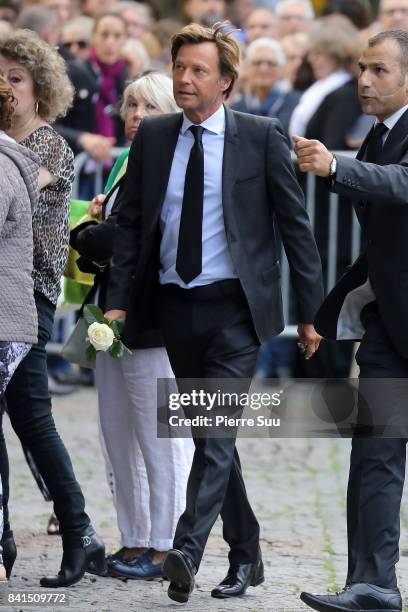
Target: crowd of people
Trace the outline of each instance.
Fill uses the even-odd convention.
[[[291,166],[290,148],[301,158],[303,143],[316,141],[331,151],[358,150],[374,120],[363,114],[358,88],[362,54],[372,38],[384,31],[408,32],[408,0],[381,0],[376,18],[366,0],[328,0],[317,14],[310,0],[185,0],[181,2],[102,0],[0,0],[0,156],[2,166],[0,208],[0,263],[2,319],[0,323],[0,418],[7,412],[44,497],[55,504],[48,531],[62,535],[63,557],[58,575],[41,578],[42,587],[64,587],[78,582],[86,570],[104,576],[140,579],[170,576],[169,596],[178,601],[188,601],[208,534],[219,513],[223,517],[225,536],[231,548],[229,575],[213,593],[214,597],[238,596],[264,580],[259,546],[259,526],[247,499],[235,443],[191,439],[157,438],[156,406],[166,401],[157,395],[156,378],[168,379],[167,395],[182,378],[294,374],[308,376],[341,377],[349,375],[353,346],[351,335],[340,350],[334,339],[321,345],[312,318],[322,300],[328,263],[329,183],[318,167],[299,166],[316,174],[313,233],[302,204],[305,179]],[[101,443],[121,536],[120,549],[108,556],[85,511],[85,501],[68,453],[52,418],[47,357],[69,246],[79,253],[80,271],[96,275],[91,300],[111,317],[126,315],[128,300],[138,294],[141,314],[126,319],[130,353],[119,360],[98,353],[95,370]],[[294,341],[272,337],[282,329],[281,300],[264,290],[279,282],[278,260],[283,244],[290,263],[296,304],[292,310],[307,360],[300,359]],[[9,472],[6,443],[0,419],[0,468],[2,495],[0,581],[9,578],[17,554],[8,510]],[[339,190],[337,276],[350,266],[353,210],[346,193]],[[89,202],[89,220],[70,229],[70,204],[74,174],[74,156],[88,154],[79,172],[79,197]],[[211,222],[198,227],[184,213],[185,202],[202,198],[211,210]],[[226,146],[223,160],[219,144],[229,129],[227,141],[234,144],[236,122],[246,140],[240,164]],[[156,317],[161,331],[152,324],[150,285],[158,275],[163,288]],[[226,200],[233,199],[242,209],[235,225],[228,216]],[[250,284],[251,270],[261,265],[262,288]],[[203,244],[198,255],[188,233],[202,232]],[[95,193],[95,177],[102,164],[104,193]],[[267,155],[269,175],[264,176],[262,149],[275,152],[278,161]],[[148,269],[133,290],[139,257]],[[243,211],[247,199],[256,200],[257,214]],[[247,237],[240,258],[233,249],[243,235]],[[198,93],[192,93],[186,74],[191,68]],[[236,188],[226,183],[235,172],[241,172]],[[175,244],[178,231],[188,245],[183,249]],[[252,290],[261,304],[269,316],[248,297]],[[201,94],[206,113],[193,107]],[[234,516],[237,495],[242,500],[241,514]],[[192,303],[204,328],[196,329]],[[268,208],[271,193],[278,228]],[[217,78],[201,91],[200,79]],[[194,283],[207,266],[206,282]],[[291,202],[291,211],[284,210],[282,195]],[[162,212],[143,208],[160,202]],[[201,49],[197,56],[188,55],[190,48]],[[133,197],[141,209],[130,210]],[[203,192],[193,186],[203,179]],[[147,237],[136,231],[139,221]],[[218,210],[222,192],[224,211]]]
[[[38,1],[0,0],[0,29],[5,32],[27,27],[59,52],[66,62],[68,76],[74,87],[74,96],[65,113],[60,113],[54,124],[55,130],[62,135],[75,155],[84,152],[90,156],[79,171],[79,198],[90,201],[95,195],[96,165],[103,163],[103,183],[107,182],[113,163],[112,147],[126,147],[127,140],[120,112],[120,103],[126,83],[146,71],[154,70],[169,74],[171,70],[170,43],[172,35],[187,21],[208,24],[227,19],[241,50],[241,63],[239,77],[226,103],[235,110],[280,119],[290,145],[293,134],[317,138],[333,150],[357,150],[370,126],[370,120],[362,114],[357,95],[357,60],[367,39],[381,29],[408,28],[406,0],[382,0],[376,18],[368,0],[328,0],[317,15],[310,0],[185,0],[178,3],[101,0],[69,2],[65,0],[44,0]],[[348,376],[351,367],[352,343],[339,348],[329,342],[316,360],[306,364],[298,357],[295,340],[279,338],[265,344],[260,351],[256,376]],[[93,384],[92,373],[69,368],[55,356],[48,357],[50,390],[55,394],[72,392],[77,384]],[[317,182],[314,210],[314,230],[323,264],[326,290],[330,288],[327,281],[329,220],[327,189]],[[352,209],[345,203],[339,210],[337,224],[336,277],[340,276],[352,261]],[[296,321],[296,306],[290,299],[288,324]],[[53,339],[61,340],[61,332],[55,329]],[[306,190],[305,178],[299,179]]]

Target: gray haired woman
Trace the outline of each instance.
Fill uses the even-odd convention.
[[[10,88],[0,76],[0,165],[2,169],[0,176],[0,287],[0,402],[2,401],[6,387],[18,365],[37,340],[37,315],[34,299],[32,273],[33,259],[32,210],[37,203],[39,164],[36,155],[9,138],[4,131],[10,127],[15,101]],[[3,563],[2,550],[0,547],[0,582],[10,575],[10,559],[4,559],[5,567]],[[0,508],[0,539],[3,532],[3,512]]]

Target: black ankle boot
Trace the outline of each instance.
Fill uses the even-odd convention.
[[[61,564],[61,568],[57,576],[45,577],[40,580],[41,586],[49,588],[57,588],[70,586],[81,580],[90,563],[101,572],[105,571],[105,547],[103,542],[94,531],[92,528],[89,528],[85,535],[74,538],[63,538],[63,555]]]
[[[11,574],[12,569],[17,556],[17,550],[13,535],[13,530],[8,530],[3,533],[1,540],[1,545],[3,550],[2,554],[3,558],[3,562],[6,572],[7,579],[9,579]]]

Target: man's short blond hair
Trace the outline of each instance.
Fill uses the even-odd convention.
[[[211,42],[215,44],[218,52],[220,72],[223,77],[226,77],[232,81],[225,92],[226,99],[231,92],[238,77],[239,72],[240,52],[238,44],[232,35],[231,31],[225,30],[230,24],[224,22],[215,24],[211,27],[205,26],[195,23],[186,26],[172,37],[172,41],[171,54],[174,67],[177,56],[180,49],[183,45],[202,44],[200,43]]]

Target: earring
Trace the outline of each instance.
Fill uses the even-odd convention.
[[[38,114],[39,107],[39,103],[37,99],[35,106],[35,113]]]

